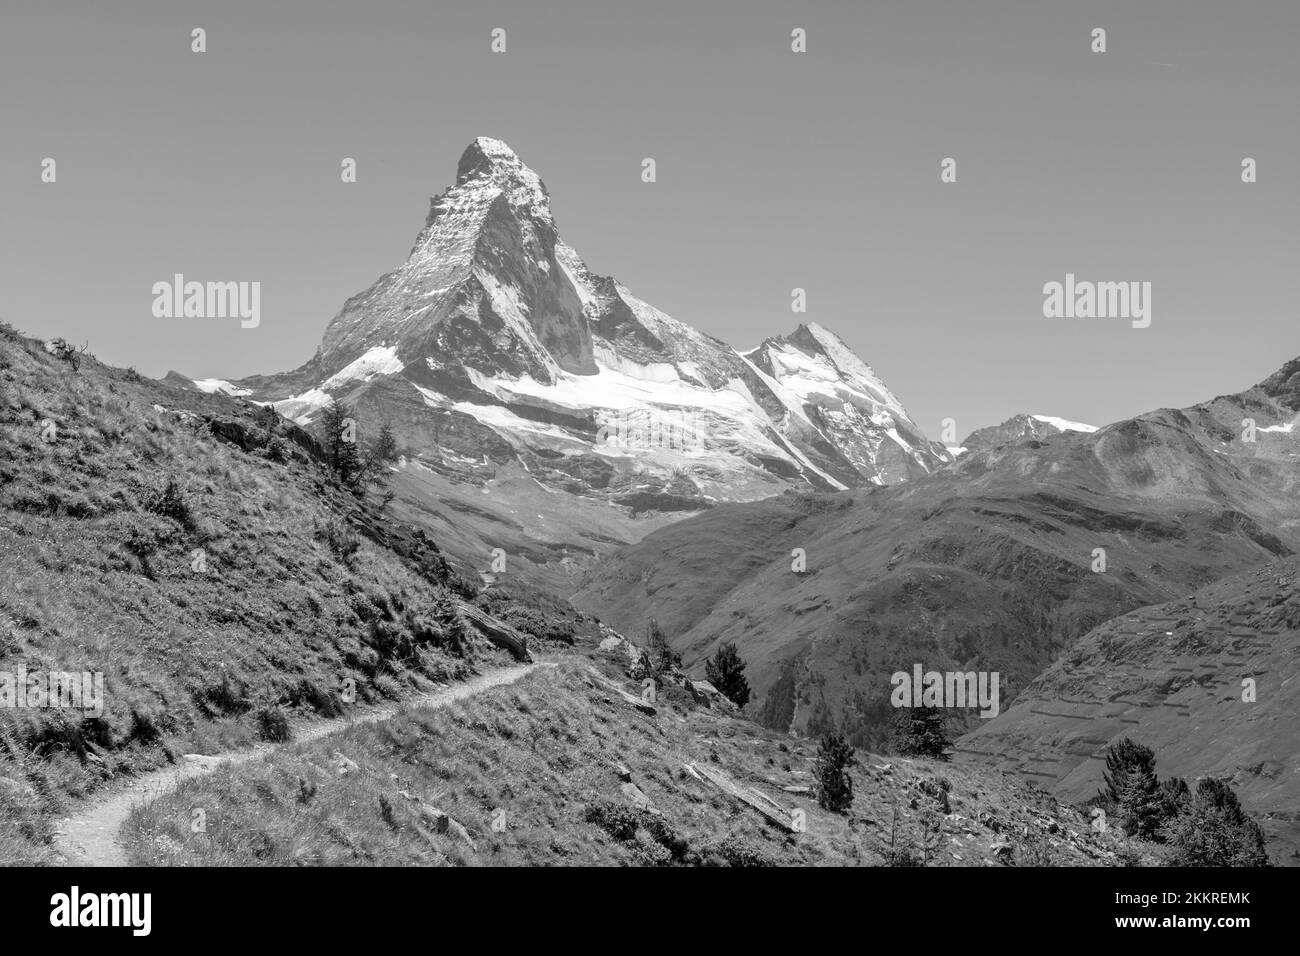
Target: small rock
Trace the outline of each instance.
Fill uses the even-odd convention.
[[[359,765],[345,756],[340,751],[335,751],[333,757],[336,762],[336,767],[338,775],[344,775],[354,772],[359,772]]]
[[[649,798],[634,784],[629,782],[622,784],[620,789],[624,795],[630,799],[638,808],[652,812],[657,812],[653,806]]]

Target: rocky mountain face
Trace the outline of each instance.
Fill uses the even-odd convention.
[[[471,525],[484,508],[495,516],[465,546],[474,555],[516,533],[515,545],[535,553],[539,544],[580,562],[609,544],[632,540],[658,523],[723,502],[760,499],[790,488],[833,490],[916,480],[951,458],[944,447],[927,439],[894,395],[839,337],[811,323],[744,354],[641,301],[615,279],[595,275],[558,235],[546,187],[503,142],[480,137],[464,151],[453,186],[432,200],[426,222],[405,264],[350,300],[329,324],[316,356],[296,371],[238,381],[203,380],[192,386],[270,404],[299,424],[310,424],[332,397],[351,403],[362,423],[392,422],[400,442],[414,451],[397,490],[413,510],[428,506],[429,496],[462,501]],[[560,517],[579,532],[540,528],[533,515]],[[510,485],[509,501],[497,508],[495,488]],[[538,501],[516,507],[523,484]]]
[[[594,568],[573,600],[619,628],[655,617],[688,663],[696,668],[724,642],[735,642],[748,667],[756,714],[769,726],[802,730],[842,729],[864,746],[882,746],[889,717],[890,674],[921,664],[927,669],[999,671],[1003,706],[1090,629],[1124,612],[1178,598],[1215,580],[1300,551],[1300,447],[1291,430],[1300,412],[1300,359],[1251,390],[1181,410],[1163,409],[1090,432],[1065,431],[1044,439],[1026,438],[967,453],[947,467],[910,484],[837,493],[787,494],[761,502],[723,506],[647,536]]]
[[[1068,431],[1091,433],[1097,431],[1097,427],[1052,416],[1019,414],[998,425],[978,429],[967,436],[959,448],[948,450],[956,454],[980,450],[1009,442],[1027,439],[1041,440]]]

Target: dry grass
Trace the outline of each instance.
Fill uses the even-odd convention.
[[[182,784],[176,792],[134,813],[124,831],[133,862],[144,865],[818,865],[883,865],[893,837],[895,851],[920,850],[924,820],[938,821],[928,857],[931,865],[978,865],[1017,861],[1014,848],[1031,839],[1056,863],[1107,863],[1108,841],[1089,833],[1082,815],[997,773],[859,753],[853,809],[845,815],[823,811],[810,795],[792,795],[781,788],[809,785],[815,746],[694,705],[687,695],[661,695],[655,716],[633,710],[590,679],[596,666],[617,677],[619,670],[575,655],[510,687],[494,689],[444,710],[412,711]],[[714,767],[806,816],[806,832],[788,834],[686,770],[683,763]],[[403,791],[464,825],[475,848],[453,832],[438,834]],[[637,809],[614,764],[623,763],[658,814]],[[939,780],[947,780],[952,816],[942,815]],[[206,813],[206,832],[193,833],[190,825],[197,807]],[[1014,852],[999,858],[992,847],[1008,839]],[[357,767],[341,774],[339,753]]]
[[[352,678],[360,702],[403,696],[467,674],[482,649],[451,612],[450,595],[389,549],[339,530],[340,517],[357,503],[332,485],[310,454],[290,443],[287,422],[271,426],[281,439],[275,453],[218,439],[209,419],[259,436],[265,413],[239,400],[181,390],[82,358],[79,371],[7,329],[0,332],[0,670],[103,672],[107,706],[98,719],[50,709],[0,709],[0,862],[47,859],[47,826],[34,824],[109,779],[159,766],[181,752],[220,750],[256,735],[259,710],[269,708],[337,714],[344,678]]]

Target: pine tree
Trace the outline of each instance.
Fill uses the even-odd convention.
[[[818,803],[822,808],[835,812],[845,812],[852,805],[852,781],[846,769],[856,763],[855,751],[840,734],[827,734],[822,737],[814,767]]]
[[[713,657],[706,662],[706,677],[720,692],[739,707],[743,708],[749,701],[751,694],[748,682],[744,675],[745,664],[738,654],[735,644],[728,642],[720,646]]]
[[[1166,820],[1175,818],[1191,803],[1192,797],[1186,781],[1182,778],[1177,777],[1162,780],[1160,784],[1163,803],[1163,814]]]
[[[361,462],[357,447],[356,427],[350,408],[335,398],[325,410],[322,421],[325,439],[325,447],[331,469],[340,483],[349,488],[355,488],[361,473]]]
[[[1261,867],[1270,865],[1261,828],[1244,811],[1235,792],[1222,780],[1206,779],[1199,783],[1194,797],[1185,804],[1182,812],[1164,828],[1164,837],[1175,849],[1172,865],[1219,867]]]
[[[1105,783],[1105,789],[1098,792],[1105,802],[1105,807],[1113,812],[1119,812],[1121,805],[1121,798],[1130,774],[1140,769],[1148,771],[1155,778],[1155,754],[1150,748],[1135,742],[1128,738],[1123,738],[1108,748],[1103,776]]]
[[[386,485],[388,473],[387,466],[399,458],[399,449],[390,425],[386,422],[382,426],[378,437],[370,443],[363,462],[359,470],[359,485]]]
[[[949,759],[947,751],[951,745],[947,733],[947,714],[941,709],[932,706],[897,707],[891,719],[890,738],[893,752],[901,756],[912,757],[922,757],[945,761]]]
[[[679,654],[673,650],[666,636],[654,618],[651,618],[647,626],[646,639],[652,657],[655,670],[659,674],[669,674],[681,665],[681,659]]]
[[[1164,820],[1165,802],[1164,794],[1151,767],[1144,765],[1136,765],[1124,777],[1123,789],[1119,792],[1118,809],[1122,826],[1128,835],[1147,840],[1154,840]]]

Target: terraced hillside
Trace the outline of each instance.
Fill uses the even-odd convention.
[[[1133,611],[1097,627],[1021,692],[1014,706],[960,739],[957,760],[1012,771],[1075,803],[1091,797],[1101,785],[1106,746],[1126,735],[1154,749],[1160,776],[1181,776],[1191,782],[1205,775],[1227,779],[1265,831],[1274,861],[1300,864],[1300,662],[1300,559],[1291,558],[1212,584],[1183,599]],[[1254,702],[1245,701],[1247,680],[1254,682]]]

